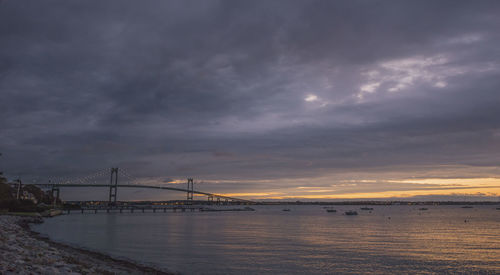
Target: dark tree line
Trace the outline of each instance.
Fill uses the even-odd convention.
[[[38,187],[33,185],[24,185],[21,190],[32,194],[36,201],[36,204],[33,200],[25,199],[17,200],[16,195],[18,189],[11,187],[8,183],[6,178],[0,175],[0,211],[19,212],[40,212],[45,210],[50,207],[53,202],[54,198],[50,192],[46,192],[42,190]]]

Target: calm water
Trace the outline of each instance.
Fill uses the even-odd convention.
[[[47,235],[54,240],[76,245],[109,254],[159,266],[184,274],[317,274],[340,273],[483,273],[500,274],[500,211],[491,206],[476,206],[470,209],[464,209],[457,206],[426,206],[429,211],[419,211],[417,206],[374,206],[373,212],[359,210],[359,206],[337,206],[338,213],[327,213],[321,206],[290,206],[291,212],[283,212],[280,206],[257,206],[255,212],[209,212],[84,214],[77,213],[46,220],[44,224],[34,225],[32,229]],[[356,208],[359,216],[343,216],[343,211]]]

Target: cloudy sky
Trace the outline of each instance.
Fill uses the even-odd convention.
[[[10,178],[21,177],[25,182],[70,179],[101,172],[108,178],[110,167],[117,167],[132,176],[119,178],[140,183],[176,185],[189,176],[197,180],[196,189],[255,199],[327,199],[403,197],[420,198],[499,199],[500,185],[500,1],[492,1],[183,1],[41,1],[5,0],[0,3],[0,150],[0,167]],[[118,199],[166,198],[164,194],[133,191]],[[66,199],[81,198],[68,191]],[[106,198],[106,190],[94,191]]]

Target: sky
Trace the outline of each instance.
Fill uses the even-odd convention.
[[[91,178],[97,182],[108,182],[110,167],[119,167],[122,182],[184,186],[187,176],[195,179],[195,189],[257,200],[273,199],[306,200],[346,199],[417,199],[500,200],[500,1],[290,1],[200,1],[96,1],[53,0],[43,1],[5,0],[0,2],[0,167],[11,180],[18,177],[25,182],[66,182],[98,173],[103,179]],[[165,199],[173,194],[136,190],[119,193],[119,199]],[[65,199],[107,198],[106,190],[64,191]]]

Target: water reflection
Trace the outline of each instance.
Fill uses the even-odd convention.
[[[355,207],[339,206],[337,213],[328,213],[319,206],[301,206],[284,213],[280,207],[258,207],[257,212],[218,212],[91,214],[74,214],[49,220],[35,228],[57,240],[81,245],[138,261],[149,262],[183,273],[196,274],[285,273],[290,274],[363,273],[464,272],[500,272],[500,213],[490,207],[476,207],[473,211],[453,206],[430,206],[428,211],[419,211],[417,207],[407,206],[376,206],[372,212],[360,211],[358,216],[345,216],[340,213]]]

